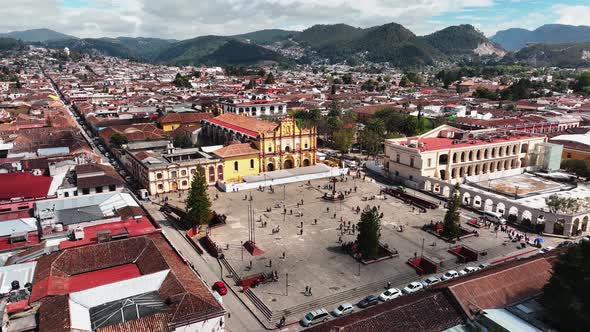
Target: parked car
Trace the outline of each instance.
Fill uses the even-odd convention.
[[[483,263],[482,263],[478,265],[479,269],[484,269],[490,266],[490,263],[485,262]]]
[[[423,284],[419,282],[412,282],[402,290],[406,294],[410,294],[418,291],[422,289],[423,289]]]
[[[218,293],[222,296],[226,295],[228,291],[227,290],[226,286],[223,281],[218,281],[213,284],[212,289]]]
[[[454,270],[449,270],[451,271],[448,271],[442,275],[441,280],[444,281],[449,280],[455,278],[459,276],[458,272]]]
[[[379,299],[377,296],[373,295],[369,295],[358,303],[358,305],[360,308],[364,308],[378,304],[379,300]]]
[[[333,315],[337,317],[339,317],[353,312],[354,310],[353,305],[349,303],[343,303],[333,310]]]
[[[300,324],[306,327],[313,325],[318,323],[325,322],[329,319],[329,314],[327,310],[323,308],[321,308],[310,312],[305,315],[303,319],[300,320]]]
[[[441,281],[438,277],[432,276],[422,281],[423,286],[426,288],[438,283]]]
[[[386,301],[392,300],[401,296],[402,294],[401,290],[400,290],[396,288],[392,288],[388,289],[384,292],[380,294],[379,298],[380,300],[385,302]]]
[[[550,251],[554,249],[554,247],[548,246],[546,247],[545,247],[539,250],[539,253],[545,253]]]
[[[477,267],[468,266],[463,269],[464,270],[459,271],[460,276],[461,275],[464,275],[472,273],[477,271],[480,269]]]

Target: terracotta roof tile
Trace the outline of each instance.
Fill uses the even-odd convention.
[[[217,150],[213,151],[213,155],[214,154],[220,157],[225,158],[240,156],[247,155],[259,154],[258,150],[251,147],[250,143],[241,143],[239,144],[231,144]]]

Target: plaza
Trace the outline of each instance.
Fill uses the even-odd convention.
[[[210,236],[222,250],[224,257],[238,275],[243,278],[260,273],[268,274],[272,272],[278,274],[278,281],[262,284],[250,290],[273,312],[292,314],[294,319],[302,312],[320,305],[329,309],[338,302],[348,301],[353,302],[371,293],[378,293],[389,282],[395,287],[403,286],[411,281],[424,279],[406,263],[408,259],[423,255],[438,264],[440,272],[459,267],[455,256],[448,252],[449,244],[423,231],[421,226],[432,221],[441,221],[445,215],[444,202],[439,207],[422,213],[416,208],[390,196],[379,195],[383,185],[368,177],[364,180],[362,175],[358,178],[347,176],[345,181],[336,183],[337,191],[351,191],[342,202],[329,202],[322,200],[323,193],[329,192],[328,179],[300,182],[278,186],[268,187],[263,191],[257,189],[223,193],[214,188],[208,189],[215,212],[227,215],[226,225],[211,230]],[[361,264],[341,250],[342,243],[355,241],[357,234],[350,230],[343,233],[340,229],[340,223],[355,225],[361,217],[355,210],[367,207],[376,207],[384,214],[381,223],[381,243],[399,252],[399,256],[372,264]],[[509,242],[505,233],[495,233],[493,229],[479,229],[480,236],[462,240],[459,244],[487,253],[486,262],[517,252],[516,244]],[[243,243],[249,240],[248,214],[250,203],[254,212],[255,245],[264,252],[254,257],[243,247]],[[172,203],[181,205],[184,195],[171,197]],[[305,295],[306,286],[311,287],[313,295]],[[439,202],[420,193],[415,193],[434,202]]]

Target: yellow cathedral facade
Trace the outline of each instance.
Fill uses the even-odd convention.
[[[317,133],[316,128],[300,128],[293,118],[284,118],[277,123],[229,113],[225,113],[214,118],[203,120],[202,133],[209,142],[213,144],[250,143],[251,147],[257,151],[257,159],[258,172],[265,172],[316,165],[317,143]],[[252,158],[252,153],[243,155],[248,158]]]

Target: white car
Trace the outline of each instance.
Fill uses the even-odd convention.
[[[348,303],[345,303],[341,304],[336,308],[332,312],[334,316],[339,317],[353,312],[354,310],[352,304]]]
[[[403,289],[403,293],[410,294],[418,291],[422,289],[423,289],[423,287],[422,283],[418,282],[411,282],[410,284]]]
[[[539,250],[539,253],[545,253],[550,251],[554,249],[554,248],[550,246],[546,246],[548,247],[545,247]]]
[[[455,278],[459,276],[458,272],[454,270],[449,270],[451,271],[448,271],[442,275],[441,280],[444,281],[449,280]]]
[[[395,299],[401,296],[403,294],[402,293],[399,289],[395,288],[391,288],[380,294],[379,299],[384,302]]]
[[[477,267],[468,266],[463,269],[464,270],[459,271],[460,276],[461,275],[464,275],[472,273],[477,271],[480,269]]]
[[[426,288],[438,283],[441,281],[438,277],[432,276],[422,281],[423,286]]]

